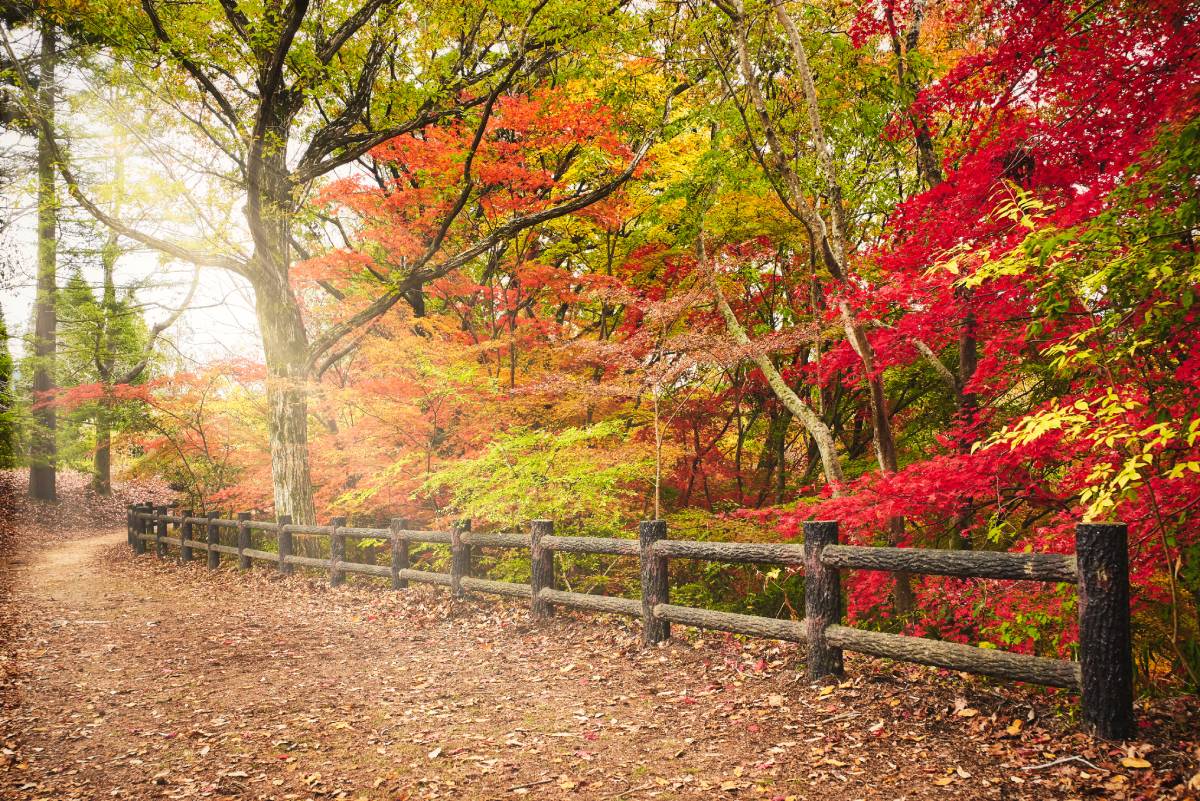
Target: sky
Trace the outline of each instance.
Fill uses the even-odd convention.
[[[231,357],[261,359],[261,347],[251,291],[245,279],[223,270],[207,268],[202,270],[196,294],[191,305],[167,335],[167,353],[172,358],[178,357],[186,364],[196,364]],[[0,279],[0,300],[11,335],[10,350],[18,359],[24,350],[23,336],[28,335],[36,293],[36,241],[35,218],[32,213],[22,213],[3,235],[5,273]],[[118,261],[116,275],[118,286],[147,281],[151,284],[138,295],[146,305],[146,319],[150,326],[163,319],[182,302],[190,284],[193,267],[179,262],[162,262],[157,254],[145,251],[134,251],[125,255]],[[98,285],[102,276],[97,259],[66,253],[60,260],[58,283],[61,288],[77,263],[90,284]],[[4,209],[27,207],[32,201],[25,192],[9,192],[2,200]]]
[[[240,216],[240,199],[189,173],[174,174],[166,158],[180,155],[203,167],[211,157],[168,133],[153,111],[138,113],[112,101],[118,93],[103,84],[88,84],[73,71],[68,61],[59,64],[58,81],[63,88],[56,112],[74,171],[85,178],[84,191],[101,206],[151,233],[185,242],[216,228],[231,245],[245,249]],[[0,303],[11,335],[10,352],[20,358],[31,326],[36,288],[35,138],[10,129],[0,131],[0,174],[0,207]],[[167,357],[181,360],[180,367],[231,357],[261,359],[261,347],[250,287],[244,279],[221,269],[203,269],[193,303],[165,336]],[[144,284],[137,297],[145,304],[148,326],[166,318],[186,295],[194,269],[190,264],[168,261],[155,252],[133,249],[133,242],[121,242],[130,249],[117,263],[117,285]],[[71,203],[62,212],[57,284],[62,288],[75,268],[82,269],[85,280],[97,287],[102,277],[97,253],[85,252],[80,244],[99,245],[108,232]],[[17,53],[34,54],[38,40],[34,30],[23,28],[8,32]],[[112,165],[118,148],[125,153],[121,180],[114,178]],[[200,202],[191,206],[178,200],[185,186]],[[125,200],[114,201],[114,187],[126,187]]]

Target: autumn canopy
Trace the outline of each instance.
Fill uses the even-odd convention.
[[[38,151],[36,319],[6,302],[9,330],[24,337],[17,359],[0,359],[0,460],[29,465],[52,496],[55,465],[85,466],[103,491],[112,472],[167,478],[195,509],[252,509],[297,520],[472,519],[477,529],[508,530],[543,517],[569,532],[625,537],[639,519],[666,518],[681,538],[774,540],[797,537],[803,520],[837,520],[850,543],[1072,554],[1076,522],[1118,520],[1129,524],[1138,671],[1195,688],[1200,682],[1200,89],[1200,5],[1190,0],[881,0],[865,3],[775,0],[428,2],[314,0],[281,4],[70,1],[13,10],[3,51],[7,135]],[[1070,587],[854,572],[847,579],[849,614],[863,625],[1050,656],[1075,648],[1075,593]],[[709,605],[786,615],[804,591],[801,575],[713,566],[682,589]],[[618,590],[632,579],[581,558],[568,569],[584,587]],[[213,329],[221,347],[196,345],[219,317],[243,326]]]

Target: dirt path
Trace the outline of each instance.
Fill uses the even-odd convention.
[[[131,557],[122,532],[58,543],[10,562],[4,708],[0,713],[0,797],[19,799],[181,798],[351,799],[900,798],[1139,797],[1148,775],[1119,768],[1120,751],[1094,742],[1052,715],[1055,701],[913,668],[854,661],[851,683],[823,688],[806,685],[794,650],[771,643],[750,644],[686,632],[668,648],[638,650],[636,623],[565,615],[542,627],[530,626],[522,607],[489,602],[451,602],[435,589],[389,592],[367,584],[330,591],[317,581],[258,570],[248,575]],[[1075,753],[1108,769],[1094,771],[1077,762],[1035,771],[1021,769]]]

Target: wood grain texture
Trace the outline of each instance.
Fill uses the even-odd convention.
[[[597,612],[623,615],[633,617],[640,617],[643,612],[641,601],[632,599],[552,590],[547,588],[540,591],[539,595],[548,602],[557,605]]]
[[[802,545],[779,543],[706,542],[682,540],[664,540],[655,544],[654,549],[656,555],[672,558],[684,558],[735,563],[761,563],[787,565],[804,565],[804,550]]]
[[[1030,554],[999,552],[833,545],[823,549],[822,564],[835,568],[903,572],[918,574],[1017,580],[1031,580],[1051,582],[1075,582],[1077,574],[1075,556],[1055,554]]]
[[[700,628],[717,630],[759,637],[795,642],[805,642],[807,638],[804,621],[786,620],[709,610],[666,604],[657,604],[654,610],[655,617],[661,620],[673,622]]]
[[[495,533],[473,532],[463,532],[463,542],[473,547],[491,547],[520,549],[521,548],[529,548],[531,544],[530,536],[519,533],[501,532]]]
[[[532,598],[532,587],[528,584],[490,580],[471,577],[462,577],[462,586],[466,591],[492,594],[510,597],[528,599]]]
[[[638,556],[640,552],[638,541],[613,538],[591,537],[570,537],[557,535],[545,537],[542,542],[544,547],[554,551],[564,552],[634,556]]]
[[[828,642],[838,647],[870,655],[978,674],[1064,688],[1077,689],[1079,685],[1079,665],[1073,662],[1024,655],[925,638],[866,631],[834,624],[826,629],[825,636]]]

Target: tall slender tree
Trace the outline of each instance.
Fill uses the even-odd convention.
[[[584,187],[555,207],[505,221],[460,251],[444,252],[442,235],[435,235],[421,255],[378,278],[374,299],[322,331],[309,331],[288,274],[295,258],[305,256],[302,201],[326,175],[356,163],[381,143],[455,119],[473,117],[482,134],[498,96],[544,71],[582,31],[594,30],[603,20],[613,27],[618,9],[583,18],[574,4],[541,0],[501,7],[407,7],[394,0],[366,0],[352,9],[328,0],[272,2],[253,12],[235,3],[170,4],[144,0],[139,11],[101,12],[83,23],[96,37],[109,30],[113,54],[138,66],[145,55],[159,59],[157,82],[149,81],[165,111],[175,116],[225,169],[219,180],[242,194],[251,250],[207,250],[147,232],[109,213],[86,194],[62,151],[56,153],[67,190],[89,213],[121,235],[182,261],[229,270],[247,279],[252,287],[268,372],[268,420],[276,512],[306,523],[315,517],[308,451],[308,382],[353,349],[356,335],[403,299],[412,299],[425,284],[454,270],[522,230],[571,213],[607,196],[633,173],[650,146],[647,139],[609,182]],[[443,232],[466,210],[476,185],[467,153],[460,201],[446,214]],[[44,131],[54,127],[44,108],[36,117]]]
[[[2,309],[0,309],[0,468],[13,468],[19,463],[16,431],[14,401],[12,382],[13,376],[13,361],[9,345],[9,336]]]
[[[30,438],[30,468],[29,491],[32,497],[42,500],[56,500],[56,483],[57,455],[56,436],[57,420],[55,407],[48,397],[54,388],[54,368],[56,352],[57,324],[56,300],[57,278],[58,195],[56,183],[54,128],[57,46],[56,30],[53,22],[45,21],[41,25],[41,42],[38,69],[38,106],[46,125],[39,130],[37,149],[38,209],[37,286],[33,338],[34,373],[33,380],[34,404],[34,424]]]

